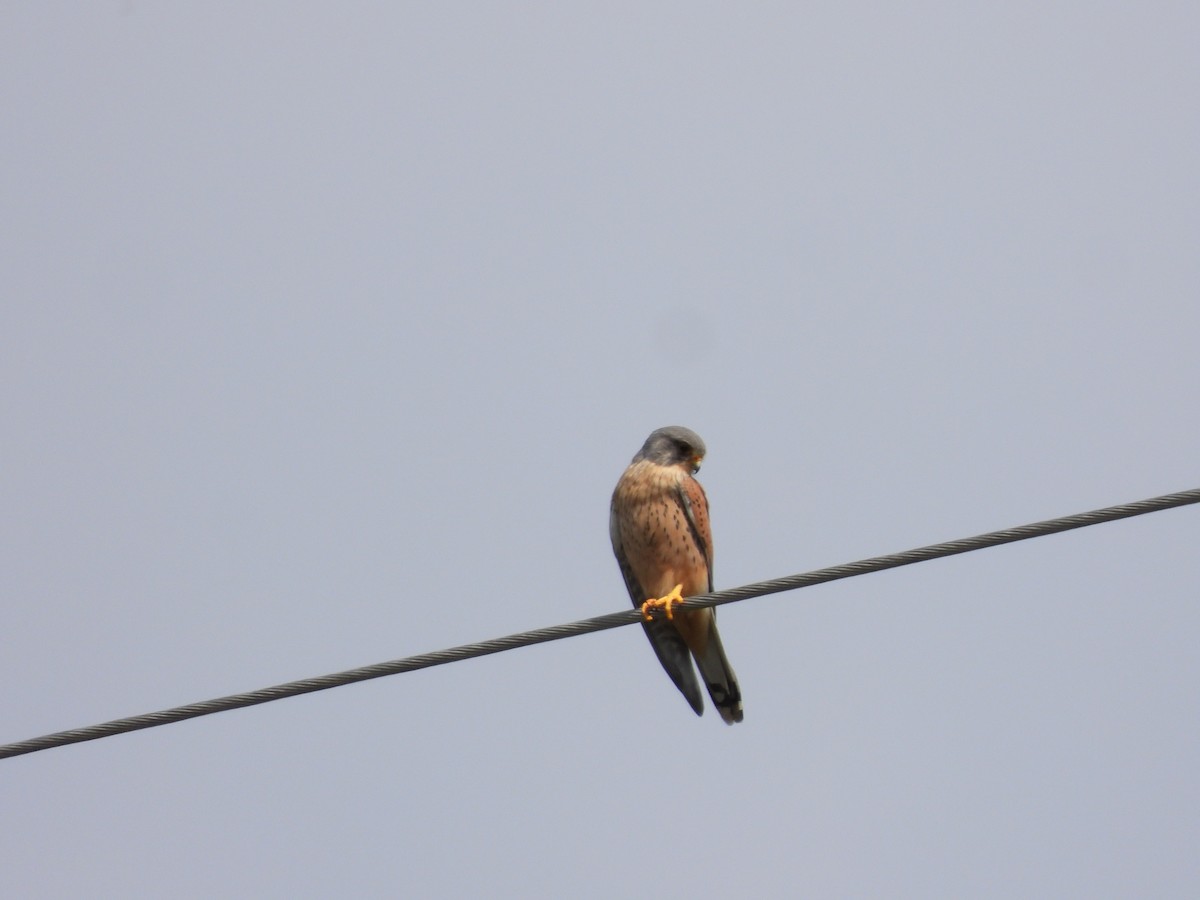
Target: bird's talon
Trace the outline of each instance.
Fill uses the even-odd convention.
[[[660,598],[652,598],[645,601],[641,607],[642,614],[645,620],[649,621],[653,618],[651,608],[664,608],[668,620],[673,620],[673,606],[677,603],[681,605],[685,602],[685,598],[681,595],[682,584],[677,584],[670,593]]]

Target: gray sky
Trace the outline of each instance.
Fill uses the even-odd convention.
[[[111,4],[8,3],[0,30],[0,402],[0,585],[6,614],[0,668],[0,743],[624,608],[628,602],[607,542],[608,496],[622,468],[654,426],[685,423],[706,438],[718,586],[729,586],[1199,485],[1200,15],[1194,3],[823,4]],[[721,610],[722,636],[745,693],[745,724],[693,717],[636,628],[614,631],[1,762],[0,895],[29,897],[628,896],[1195,897],[1200,891],[1200,511],[1194,507],[741,604]]]

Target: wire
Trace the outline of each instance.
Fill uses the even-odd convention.
[[[629,625],[642,620],[638,608],[562,624],[275,686],[1,745],[0,759],[134,731],[377,678],[427,668],[583,634]],[[921,562],[1200,502],[1200,487],[1122,505],[1114,506],[937,544],[687,598],[687,608],[712,607]]]

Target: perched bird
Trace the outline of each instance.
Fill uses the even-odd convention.
[[[688,609],[684,597],[711,592],[713,547],[706,494],[694,477],[707,451],[699,435],[679,425],[654,430],[618,481],[611,503],[610,533],[613,549],[633,604],[643,610],[643,627],[664,669],[698,715],[703,713],[704,704],[692,663],[692,657],[722,719],[729,725],[744,718],[738,681],[725,655],[717,629],[714,608]],[[665,616],[650,614],[657,606],[665,610]]]

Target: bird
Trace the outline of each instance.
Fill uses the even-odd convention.
[[[680,426],[667,426],[653,431],[618,480],[611,501],[609,538],[633,605],[643,610],[643,628],[662,666],[698,716],[703,714],[704,704],[692,659],[723,722],[731,724],[744,720],[740,688],[717,631],[715,608],[687,609],[686,597],[713,591],[712,567],[713,551],[707,496],[694,476],[707,454],[704,442],[693,430]]]

